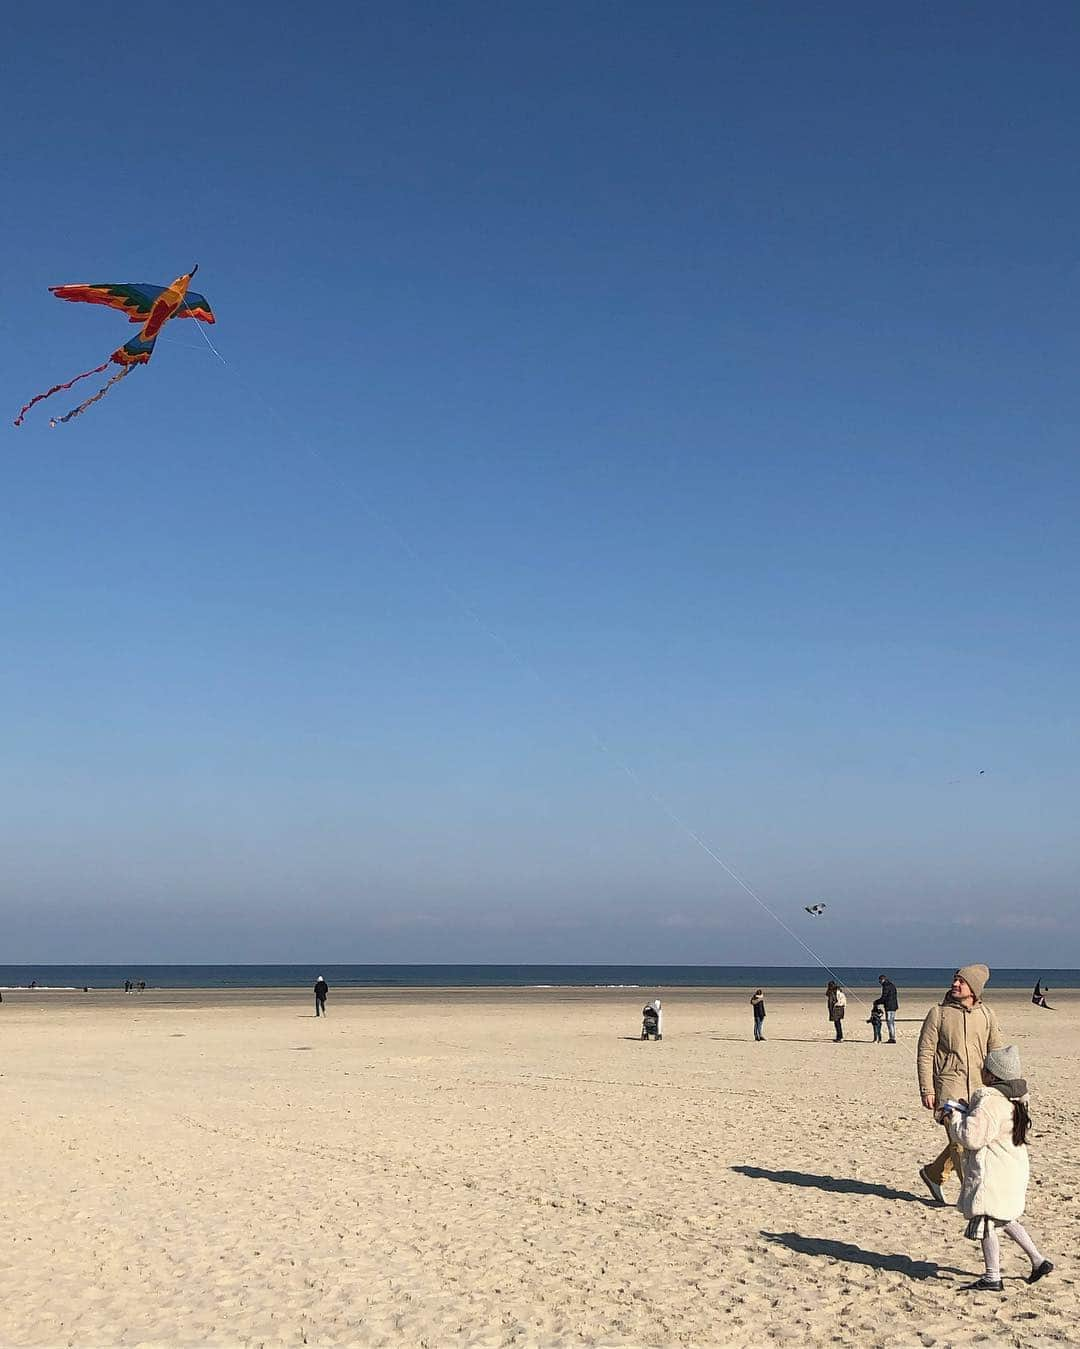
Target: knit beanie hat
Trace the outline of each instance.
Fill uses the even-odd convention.
[[[985,964],[972,964],[957,969],[956,975],[966,981],[971,989],[976,1000],[981,999],[984,987],[990,977],[990,969]]]
[[[1000,1047],[988,1052],[984,1061],[985,1071],[999,1081],[1010,1082],[1021,1077],[1021,1062],[1018,1048],[1014,1045]]]

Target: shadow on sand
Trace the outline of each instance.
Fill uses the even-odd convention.
[[[818,1036],[801,1037],[783,1036],[771,1036],[766,1033],[765,1041],[771,1040],[775,1042],[811,1044],[815,1043],[826,1044],[840,1043],[847,1044],[869,1044],[876,1043],[871,1039],[858,1039],[847,1037],[841,1042],[836,1042],[833,1036],[826,1034]],[[708,1037],[714,1041],[737,1043],[753,1043],[752,1033],[740,1036],[725,1036],[715,1035]]]
[[[943,1267],[931,1261],[913,1260],[909,1256],[865,1250],[855,1245],[830,1239],[805,1237],[794,1232],[778,1233],[761,1231],[764,1239],[800,1254],[825,1257],[898,1273],[915,1280],[935,1279],[944,1274],[963,1275],[970,1272],[950,1267]]]
[[[768,1180],[777,1183],[819,1189],[827,1192],[871,1196],[889,1200],[900,1200],[916,1202],[922,1204],[927,1202],[920,1196],[885,1185],[848,1178],[814,1174],[788,1170],[771,1170],[753,1166],[738,1165],[731,1168],[734,1172],[751,1178]]]

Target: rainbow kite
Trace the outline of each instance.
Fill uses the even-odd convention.
[[[67,301],[99,304],[122,310],[132,322],[143,324],[135,337],[112,353],[104,363],[36,395],[20,411],[13,425],[20,426],[27,412],[37,403],[89,376],[103,372],[113,363],[122,368],[95,394],[60,418],[51,419],[50,426],[70,421],[100,399],[135,366],[149,362],[157,338],[166,322],[175,317],[190,317],[213,325],[215,318],[206,298],[188,290],[191,279],[198,269],[197,264],[191,271],[178,277],[167,288],[141,283],[60,285],[49,288],[54,295]]]

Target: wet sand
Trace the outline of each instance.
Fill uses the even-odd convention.
[[[1027,1224],[1059,1270],[1033,1290],[1023,1285],[1024,1257],[1006,1246],[1004,1298],[960,1291],[981,1267],[957,1213],[926,1204],[917,1168],[938,1150],[940,1132],[916,1100],[913,1044],[923,1012],[941,991],[901,989],[900,1046],[874,1045],[861,1007],[849,1005],[844,1046],[833,1045],[820,990],[769,990],[765,1044],[753,1043],[747,990],[657,990],[665,997],[665,1041],[641,1044],[639,1007],[654,990],[331,990],[327,1019],[315,1020],[308,990],[5,992],[0,1011],[0,1251],[0,1345],[709,1345],[1040,1345],[1077,1343],[1080,1299],[1074,1275],[1080,1171],[1077,1041],[1080,991],[1055,995],[1060,1012],[1035,1010],[1023,992],[987,995],[1024,1056],[1037,1124]]]

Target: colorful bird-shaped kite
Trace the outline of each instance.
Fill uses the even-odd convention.
[[[820,902],[808,906],[804,906],[806,912],[812,916],[819,917],[823,915],[826,910],[826,904]]]
[[[122,368],[97,393],[63,416],[50,422],[51,426],[71,420],[105,395],[112,386],[129,373],[134,366],[147,363],[152,355],[156,340],[166,322],[175,317],[190,317],[211,324],[216,321],[206,298],[188,290],[191,279],[198,269],[197,265],[165,287],[141,283],[70,285],[50,287],[51,293],[64,300],[104,305],[124,311],[132,322],[142,324],[139,334],[118,349],[102,364],[35,396],[20,411],[13,425],[20,426],[30,408],[55,393],[72,387],[79,380],[104,371],[114,362]]]

